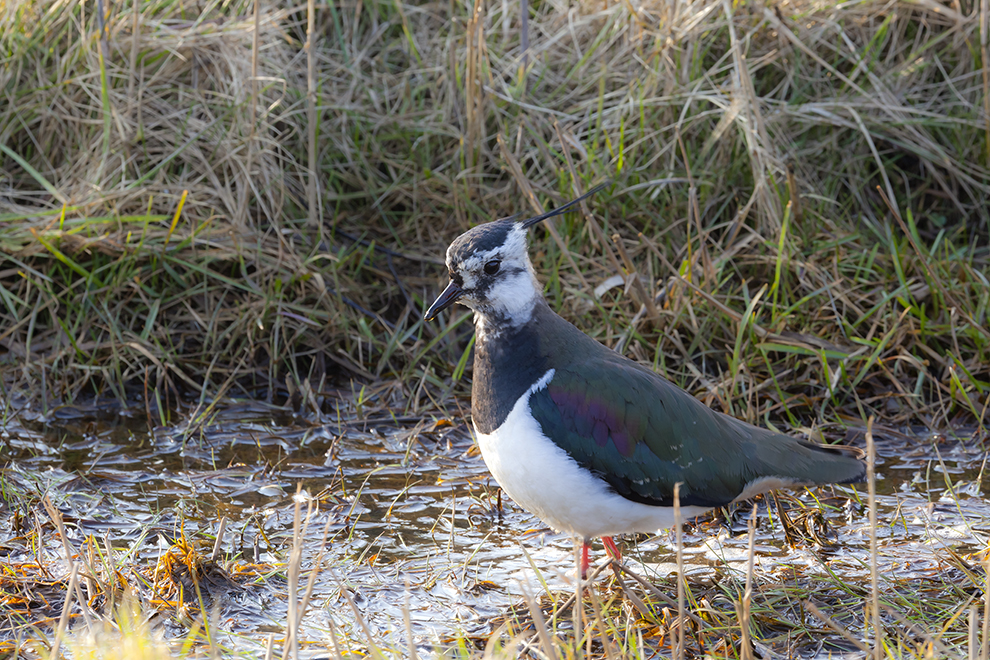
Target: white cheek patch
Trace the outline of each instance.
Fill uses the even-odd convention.
[[[515,325],[528,320],[538,293],[535,280],[528,270],[521,270],[498,280],[488,293],[488,302],[491,307],[500,311]]]

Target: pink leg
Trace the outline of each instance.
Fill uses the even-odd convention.
[[[620,551],[611,536],[603,536],[602,540],[608,554],[615,559],[621,561],[622,556]]]
[[[582,546],[580,564],[579,570],[581,579],[585,579],[590,565],[589,553],[590,547],[590,542],[587,540],[582,540]]]

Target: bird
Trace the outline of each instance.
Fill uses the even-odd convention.
[[[679,484],[679,504],[683,520],[778,488],[864,481],[865,465],[854,448],[820,445],[750,424],[712,409],[659,374],[597,342],[552,310],[546,301],[527,250],[528,230],[543,220],[561,214],[608,184],[602,184],[579,198],[541,215],[521,220],[516,216],[479,224],[456,238],[445,252],[450,281],[423,316],[428,323],[456,302],[473,309],[475,332],[471,409],[475,437],[486,465],[505,494],[556,531],[568,533],[582,546],[577,568],[582,579],[588,574],[590,542],[599,536],[612,558],[621,558],[612,536],[634,533],[654,533],[674,526],[674,484]]]

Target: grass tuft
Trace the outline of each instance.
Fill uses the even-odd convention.
[[[201,401],[228,394],[283,400],[309,383],[397,378],[412,412],[444,396],[453,365],[463,373],[467,328],[422,324],[420,314],[440,285],[443,248],[456,234],[479,220],[558,205],[604,177],[617,184],[534,240],[537,269],[546,276],[552,305],[588,332],[644,362],[652,362],[709,403],[755,420],[781,416],[825,425],[842,416],[937,426],[982,423],[990,390],[988,216],[990,181],[982,58],[982,13],[932,4],[847,3],[835,7],[800,1],[779,8],[703,3],[586,5],[566,14],[550,2],[528,10],[532,42],[524,57],[514,7],[363,5],[295,7],[241,0],[194,11],[160,0],[87,12],[83,3],[5,5],[0,36],[7,103],[0,111],[0,249],[8,266],[0,272],[1,362],[6,385],[58,404],[92,392],[125,400],[144,394],[168,407],[191,393]],[[593,293],[610,276],[638,273],[629,292]],[[620,235],[621,266],[604,236]]]

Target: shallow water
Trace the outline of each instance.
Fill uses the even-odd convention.
[[[119,565],[149,571],[181,534],[208,556],[221,518],[226,519],[220,561],[241,585],[213,590],[206,609],[215,611],[217,642],[229,649],[261,649],[269,632],[283,637],[287,615],[285,564],[290,552],[297,485],[307,494],[302,508],[319,501],[305,534],[303,556],[304,580],[322,549],[321,569],[302,630],[311,652],[324,655],[335,630],[355,650],[367,643],[351,607],[357,608],[375,639],[406,643],[402,613],[407,607],[416,644],[426,651],[457,637],[484,638],[519,601],[523,591],[543,593],[542,578],[555,594],[573,590],[574,555],[571,539],[544,529],[539,521],[505,499],[501,501],[464,424],[457,422],[365,420],[339,415],[331,422],[296,416],[280,408],[250,402],[225,406],[207,423],[185,422],[149,430],[141,410],[95,414],[101,407],[58,409],[44,416],[27,411],[7,419],[0,433],[5,506],[0,514],[0,562],[25,562],[32,554],[16,519],[46,518],[38,499],[47,491],[61,512],[75,549],[90,535],[113,548]],[[879,569],[887,587],[928,578],[947,569],[947,555],[963,557],[984,549],[990,530],[983,449],[970,439],[878,432]],[[862,585],[869,581],[869,530],[865,489],[837,487],[792,493],[786,501],[793,524],[809,529],[827,522],[826,546],[807,539],[787,546],[776,508],[760,500],[756,564],[757,578],[766,581],[827,577],[829,570]],[[687,523],[685,537],[686,571],[693,588],[714,593],[745,571],[747,506],[727,521],[720,516]],[[627,540],[627,564],[673,594],[675,565],[672,534]],[[62,542],[52,533],[45,538],[44,557],[64,572]],[[178,636],[185,626],[165,616],[161,623]],[[802,505],[819,512],[815,499],[823,501],[822,515],[802,516]],[[17,625],[4,626],[7,640],[19,636]],[[594,559],[606,557],[598,545]]]

